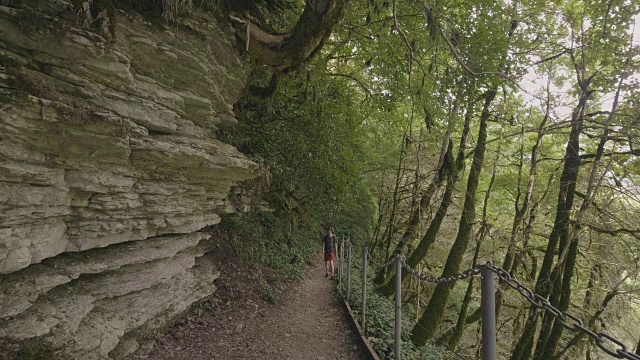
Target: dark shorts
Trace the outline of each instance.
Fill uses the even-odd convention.
[[[324,253],[324,261],[333,261],[335,256],[333,251],[328,253]]]

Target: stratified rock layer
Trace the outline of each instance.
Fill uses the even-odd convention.
[[[119,11],[114,33],[77,27],[77,19],[91,17],[64,0],[10,1],[11,7],[0,7],[0,344],[20,344],[36,339],[66,358],[87,360],[125,357],[147,345],[152,333],[192,304],[214,293],[218,272],[208,253],[209,236],[199,230],[219,222],[221,213],[234,210],[227,200],[232,185],[257,175],[257,166],[232,147],[216,139],[216,129],[236,123],[232,108],[247,80],[229,29],[211,17],[167,27],[147,23],[141,18]]]

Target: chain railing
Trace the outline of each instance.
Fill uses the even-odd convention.
[[[620,341],[605,333],[600,332],[596,333],[585,326],[583,320],[576,316],[568,312],[559,310],[555,307],[545,298],[535,293],[516,278],[510,275],[507,271],[488,262],[488,263],[482,266],[494,273],[505,283],[511,288],[520,293],[525,300],[535,307],[549,313],[564,327],[572,332],[585,334],[593,340],[596,346],[609,355],[619,359],[625,359],[640,360],[640,355],[636,354],[631,351]],[[611,348],[612,344],[616,348]]]
[[[421,281],[439,284],[464,280],[474,276],[481,275],[482,346],[483,360],[496,360],[495,286],[494,281],[494,274],[504,283],[512,289],[516,291],[531,305],[550,314],[564,327],[573,333],[582,333],[590,337],[596,346],[612,357],[620,359],[640,360],[640,355],[634,353],[622,342],[605,333],[591,331],[579,317],[568,312],[562,311],[555,307],[545,298],[535,293],[507,271],[488,262],[452,275],[436,277],[417,271],[411,267],[401,255],[397,254],[392,255],[386,262],[379,263],[367,248],[362,248],[363,272],[361,322],[363,331],[366,331],[366,291],[367,263],[371,262],[379,271],[396,263],[396,281],[395,302],[396,308],[395,331],[395,359],[400,360],[401,356],[400,352],[401,340],[400,334],[401,314],[401,275],[403,267],[409,275]],[[350,239],[342,237],[340,244],[340,278],[339,287],[342,294],[342,280],[344,248],[347,248],[347,293],[342,295],[348,302],[350,295],[350,288],[351,256],[353,244]]]
[[[396,256],[398,257],[403,268],[405,268],[409,274],[418,279],[426,282],[437,283],[443,283],[454,282],[460,280],[464,280],[470,277],[480,274],[481,269],[479,267],[475,267],[454,275],[449,276],[437,277],[433,277],[423,273],[417,271],[408,265],[404,258],[400,256]]]
[[[395,258],[393,255],[387,262],[383,263],[380,263],[377,261],[375,259],[369,251],[367,248],[368,257],[372,263],[376,266],[378,271],[389,266],[390,265],[395,262]]]

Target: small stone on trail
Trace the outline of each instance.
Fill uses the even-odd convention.
[[[233,332],[233,333],[237,333],[241,332],[244,327],[244,325],[242,324],[238,324],[235,328]]]
[[[291,334],[287,333],[285,333],[284,336],[287,337],[291,337]]]

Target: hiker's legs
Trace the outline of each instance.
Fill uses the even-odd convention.
[[[334,260],[330,261],[331,273],[332,276],[335,276],[335,274],[334,261],[332,261]]]
[[[325,274],[329,273],[328,272],[329,267],[329,263],[328,261],[324,261],[325,267]]]

